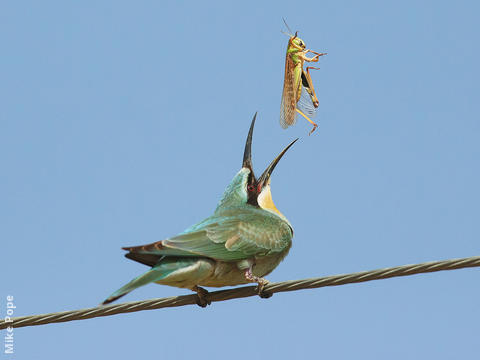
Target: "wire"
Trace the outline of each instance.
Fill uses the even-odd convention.
[[[270,283],[264,287],[264,293],[271,294],[281,292],[292,291],[330,286],[335,286],[403,276],[408,276],[416,274],[480,266],[480,256],[454,259],[387,268],[361,272],[316,278]],[[12,318],[10,322],[0,321],[0,329],[13,328],[79,320],[131,312],[196,304],[198,300],[197,295],[186,295],[174,297],[153,299],[77,310]],[[210,292],[206,297],[207,301],[215,302],[258,295],[255,285],[225,290]]]

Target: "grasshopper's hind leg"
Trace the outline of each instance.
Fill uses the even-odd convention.
[[[314,122],[306,115],[300,110],[298,108],[294,109],[308,121],[313,125],[313,127],[309,134],[310,135],[317,129],[318,125]]]
[[[316,67],[306,67],[306,71],[302,71],[302,84],[310,96],[314,107],[316,108],[319,106],[319,102],[314,89],[313,83],[309,70],[312,69],[320,69]]]

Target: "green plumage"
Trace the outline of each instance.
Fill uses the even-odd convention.
[[[149,271],[133,280],[112,294],[104,303],[108,303],[115,300],[136,288],[151,282],[185,288],[198,291],[198,286],[209,286],[216,287],[237,285],[253,281],[244,274],[249,268],[255,277],[262,277],[271,272],[287,254],[290,248],[293,231],[287,220],[270,209],[263,209],[259,206],[250,204],[247,199],[260,194],[252,193],[248,183],[256,180],[250,167],[243,167],[228,186],[213,215],[193,226],[176,236],[154,243],[146,245],[124,248],[129,251],[127,257],[145,264],[153,265]],[[270,191],[269,185],[265,184],[265,191]],[[255,191],[263,187],[259,185]]]

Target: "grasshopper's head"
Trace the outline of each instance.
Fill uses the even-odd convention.
[[[300,50],[304,50],[306,47],[306,45],[303,40],[297,37],[298,36],[294,36],[290,38],[290,42],[296,46],[296,47],[302,49]]]
[[[298,50],[303,50],[307,47],[306,46],[303,40],[297,37],[298,32],[295,32],[295,35],[292,35],[293,33],[287,23],[285,19],[283,17],[283,21],[288,31],[288,32],[281,31],[286,35],[289,36],[289,47],[292,46],[296,48]]]

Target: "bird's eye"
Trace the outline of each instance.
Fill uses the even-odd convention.
[[[252,185],[248,185],[248,187],[247,187],[249,192],[253,192],[255,189],[256,188]]]

